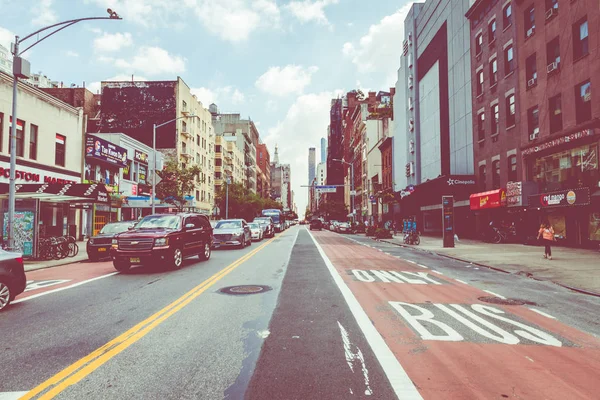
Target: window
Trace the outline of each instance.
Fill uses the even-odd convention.
[[[3,146],[3,141],[4,123],[4,114],[2,113],[0,113],[0,152],[2,152]]]
[[[187,111],[187,103],[184,101],[182,101],[182,111],[185,112]]]
[[[591,95],[591,82],[588,80],[580,84],[575,86],[576,112],[576,120],[577,124],[590,120],[592,118]]]
[[[483,91],[483,87],[484,79],[483,69],[478,72],[477,73],[477,96],[478,96],[482,95]]]
[[[491,21],[488,26],[488,39],[489,43],[491,43],[496,40],[496,21],[495,19]]]
[[[58,134],[56,134],[55,143],[55,165],[61,166],[65,166],[66,144],[66,137],[62,135]]]
[[[510,45],[504,49],[504,62],[505,76],[506,76],[513,72],[515,67],[514,62],[514,53],[512,44]]]
[[[486,189],[486,165],[484,164],[479,166],[479,179],[480,189],[481,191],[485,191]]]
[[[475,40],[475,44],[476,54],[478,57],[482,52],[482,50],[483,38],[481,33],[480,33],[476,36]]]
[[[512,7],[511,2],[504,7],[503,12],[503,29],[505,29],[512,24]]]
[[[525,37],[527,38],[532,36],[535,32],[535,9],[533,5],[524,11],[524,23]]]
[[[196,195],[195,198],[196,196],[196,201],[200,201],[200,193],[197,189],[196,191]]]
[[[574,60],[576,60],[588,54],[589,54],[589,41],[588,22],[586,16],[583,20],[581,20],[573,26],[573,42]]]
[[[553,97],[549,99],[549,115],[550,129],[550,133],[555,133],[561,131],[563,128],[561,104],[561,94]]]
[[[536,58],[536,54],[534,53],[526,59],[526,87],[529,89],[537,84],[537,71]]]
[[[216,158],[215,161],[215,166],[222,166],[222,159],[220,158]]]
[[[500,160],[494,160],[492,164],[492,170],[493,174],[492,175],[493,185],[493,189],[499,189],[500,187]]]
[[[551,41],[547,43],[547,49],[546,53],[547,57],[547,69],[548,75],[559,69],[560,63],[560,53],[559,38],[558,36]]]
[[[490,71],[490,86],[494,86],[497,82],[497,75],[498,67],[497,60],[495,57],[494,59],[490,61],[489,67]]]
[[[511,182],[516,182],[517,180],[517,156],[515,155],[511,155],[508,159],[508,181]]]
[[[222,173],[220,172],[215,172],[215,179],[220,179],[218,180],[222,179]]]
[[[499,104],[492,105],[491,110],[492,119],[491,124],[491,134],[492,136],[498,134],[499,130],[499,106]]]
[[[546,6],[546,10],[547,12],[551,9],[558,11],[558,0],[546,0],[545,2]]]
[[[478,122],[477,120],[478,134],[478,140],[480,141],[485,139],[485,114],[486,113],[482,112],[477,115]]]
[[[16,155],[22,157],[24,156],[24,131],[25,121],[17,119],[16,132]],[[8,133],[9,131],[8,139],[9,137],[8,146],[8,152],[10,155],[11,149],[10,139],[12,130],[12,117],[11,116],[9,120]]]
[[[37,153],[38,131],[38,126],[30,123],[29,151],[29,158],[33,160],[37,160]]]
[[[187,148],[186,143],[182,141],[181,144],[181,153],[183,154],[187,154]]]
[[[216,153],[220,153],[222,151],[221,149],[221,145],[216,145],[215,147],[215,151]]]
[[[516,125],[516,113],[515,96],[516,95],[512,94],[507,97],[506,98],[506,121],[507,127],[511,127]]]
[[[537,138],[539,134],[539,110],[537,105],[527,110],[528,122],[528,132],[530,136],[530,140]]]
[[[196,143],[198,147],[200,144],[200,135],[197,134],[196,139]]]

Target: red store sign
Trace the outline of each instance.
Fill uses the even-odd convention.
[[[522,155],[527,156],[533,154],[565,144],[569,143],[576,140],[581,139],[592,136],[596,133],[594,129],[586,129],[581,131],[564,136],[539,145],[535,146],[522,150]]]

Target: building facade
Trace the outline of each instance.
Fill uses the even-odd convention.
[[[257,147],[257,162],[258,170],[260,178],[261,186],[261,190],[259,190],[259,193],[262,198],[270,198],[271,172],[270,163],[270,154],[268,150],[267,145],[263,143],[259,143]]]
[[[331,101],[330,116],[330,120],[328,142],[327,165],[327,185],[340,185],[336,193],[328,193],[326,196],[327,200],[332,200],[340,202],[344,201],[344,191],[342,186],[344,183],[344,165],[340,162],[334,160],[341,160],[344,158],[343,123],[343,99],[334,99]]]
[[[327,139],[325,138],[321,138],[320,145],[320,163],[326,163],[327,157]]]

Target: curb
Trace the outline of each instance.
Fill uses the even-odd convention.
[[[415,247],[405,245],[387,240],[375,239],[371,239],[375,241],[383,242],[401,247],[435,255],[446,258],[486,268],[500,272],[508,274],[519,274],[524,271],[514,272],[508,271],[503,269],[479,263],[455,257],[431,251],[427,250],[420,249]],[[600,297],[600,293],[595,292],[566,285],[556,281],[540,279],[535,277],[531,273],[527,273],[523,276],[526,276],[534,280],[542,282],[550,282],[557,285],[575,292],[587,295],[596,297]]]
[[[24,269],[26,273],[29,272],[39,270],[52,268],[62,266],[73,264],[81,263],[89,261],[89,259],[84,259],[80,260],[75,260],[57,264],[49,265],[44,265],[36,266],[32,268],[28,268],[27,264],[24,265]]]

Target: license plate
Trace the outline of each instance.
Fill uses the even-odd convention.
[[[103,248],[98,248],[98,252],[106,252],[107,250],[108,249],[101,247]]]
[[[130,262],[133,263],[140,263],[140,258],[130,258]]]

